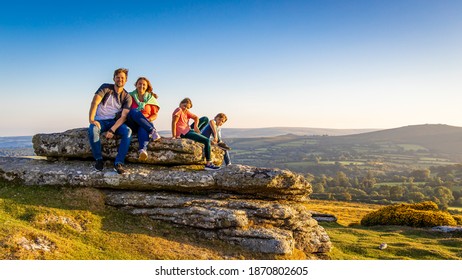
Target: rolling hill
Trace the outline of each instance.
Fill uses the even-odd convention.
[[[330,140],[336,143],[374,144],[381,143],[408,144],[419,145],[433,152],[446,154],[449,158],[457,160],[462,160],[462,127],[458,127],[441,124],[425,124],[423,125],[414,125],[390,129],[352,135],[348,135],[335,137],[331,137]]]

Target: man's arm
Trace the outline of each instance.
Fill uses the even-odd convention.
[[[94,95],[93,100],[92,100],[89,112],[89,122],[90,124],[94,124],[96,126],[100,129],[101,129],[101,126],[99,122],[97,121],[95,121],[95,117],[98,105],[101,103],[102,99],[102,97],[98,95]]]
[[[106,138],[110,139],[111,138],[115,135],[111,132],[115,132],[126,120],[128,114],[130,110],[128,109],[123,109],[121,113],[121,116],[110,129],[106,135]]]

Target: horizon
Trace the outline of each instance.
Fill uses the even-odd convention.
[[[3,109],[0,113],[0,137],[65,131],[69,129],[88,126],[88,112],[93,95],[102,83],[112,83],[112,72],[122,66],[130,70],[125,88],[132,92],[137,77],[144,76],[151,80],[161,106],[158,119],[154,123],[159,131],[170,130],[171,114],[186,95],[194,101],[192,111],[195,115],[212,117],[219,112],[227,113],[229,119],[224,128],[251,129],[257,127],[291,127],[337,129],[390,129],[415,124],[445,124],[462,127],[462,115],[460,111],[462,85],[459,81],[462,70],[462,38],[460,34],[462,5],[461,1],[397,0],[387,1],[363,0],[348,2],[339,0],[325,1],[210,1],[138,1],[132,4],[121,1],[80,1],[63,6],[46,0],[35,3],[8,2],[3,5],[0,21],[0,33],[4,43],[0,54]]]
[[[373,132],[377,131],[390,130],[407,127],[418,126],[424,126],[428,125],[437,126],[441,125],[442,126],[447,126],[451,127],[462,128],[462,126],[457,126],[446,124],[431,124],[425,123],[427,124],[411,124],[398,127],[384,128],[343,128],[309,127],[287,127],[282,126],[274,127],[259,127],[249,128],[229,127],[221,128],[227,130],[252,130],[269,129],[267,130],[274,129],[303,129],[310,130],[308,129],[319,130],[343,131],[361,131],[361,130]],[[31,135],[0,135],[0,138],[17,137],[33,137],[35,134]],[[65,131],[60,131],[40,132],[37,134],[61,133]],[[170,130],[158,130],[159,133],[163,133],[170,132]],[[358,134],[365,133],[363,132],[359,132]],[[327,135],[330,136],[337,136],[335,135]],[[71,129],[77,129],[75,128],[68,128]],[[84,126],[79,128],[85,128]]]

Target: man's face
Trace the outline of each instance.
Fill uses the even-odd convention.
[[[121,72],[114,76],[114,81],[116,86],[122,88],[123,88],[127,81],[127,78],[125,73]]]

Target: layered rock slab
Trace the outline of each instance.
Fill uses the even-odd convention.
[[[61,133],[39,134],[34,135],[32,140],[34,149],[37,156],[41,156],[58,159],[93,159],[88,137],[88,132],[87,128],[76,128]],[[148,157],[146,161],[141,161],[145,163],[159,165],[182,165],[205,164],[205,160],[203,156],[203,144],[198,143],[188,139],[178,139],[163,138],[154,142],[150,142],[147,149]],[[103,134],[101,138],[103,157],[107,159],[115,159],[120,141],[115,136],[115,139],[106,139]],[[125,160],[128,162],[141,162],[139,159],[137,134],[132,136],[130,148]],[[221,165],[224,152],[216,146],[212,146],[211,155],[212,162],[217,165]]]
[[[155,220],[161,220],[192,227],[207,231],[210,236],[243,246],[252,251],[267,253],[286,254],[292,253],[295,247],[309,254],[318,253],[328,253],[331,247],[330,239],[325,231],[311,216],[310,212],[296,203],[286,202],[234,199],[219,200],[202,196],[191,196],[185,197],[179,194],[165,193],[128,192],[112,191],[107,194],[106,203],[123,209],[135,215],[146,215]]]
[[[193,170],[204,167],[179,167],[171,168],[137,164],[127,164],[125,168],[127,172],[122,175],[117,174],[109,167],[100,172],[94,170],[92,161],[82,161],[52,162],[44,160],[21,158],[12,158],[0,157],[0,176],[10,181],[16,180],[28,185],[63,185],[130,190],[171,191],[187,193],[227,193],[250,197],[256,197],[268,199],[283,199],[297,201],[306,201],[311,191],[311,185],[304,180],[302,176],[286,170],[260,168],[240,165],[234,165],[215,171]]]

